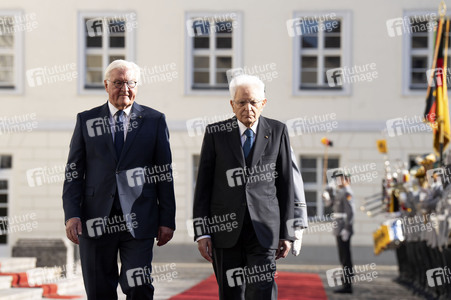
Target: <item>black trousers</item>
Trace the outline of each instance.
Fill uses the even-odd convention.
[[[340,262],[343,268],[348,270],[344,272],[343,281],[343,286],[346,287],[351,287],[352,283],[352,262],[350,245],[351,235],[348,240],[349,241],[343,241],[340,235],[336,237],[337,244],[339,257]]]
[[[273,300],[277,299],[277,286],[274,280],[274,275],[276,270],[275,257],[276,249],[271,249],[263,248],[260,244],[255,233],[248,211],[245,217],[244,224],[237,244],[231,248],[215,248],[213,244],[213,265],[219,288],[219,292],[220,300]]]
[[[117,292],[118,283],[120,283],[122,290],[127,296],[127,300],[153,299],[154,288],[151,282],[151,266],[154,239],[136,239],[127,231],[110,232],[111,230],[103,234],[100,238],[96,239],[89,238],[85,232],[80,237],[80,254],[84,283],[87,295],[89,300],[113,300],[118,299]],[[121,263],[121,269],[119,274],[118,267],[118,254],[119,252]]]

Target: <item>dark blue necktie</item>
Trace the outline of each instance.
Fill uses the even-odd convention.
[[[243,149],[245,158],[249,155],[251,149],[254,141],[254,132],[249,128],[247,129],[246,129],[244,133],[246,136],[247,137],[243,145]]]
[[[124,137],[123,118],[124,112],[123,110],[119,110],[116,114],[115,138],[114,140],[117,158],[119,160],[124,144]]]

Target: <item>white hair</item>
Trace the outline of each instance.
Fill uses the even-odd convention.
[[[105,71],[104,75],[104,79],[107,80],[110,78],[110,74],[113,70],[117,69],[121,69],[122,70],[126,69],[134,75],[137,82],[138,81],[139,83],[140,77],[140,68],[135,63],[119,59],[120,60],[115,60],[109,64]]]
[[[264,84],[258,77],[244,74],[235,77],[232,79],[229,85],[229,89],[232,100],[235,98],[236,90],[237,92],[238,87],[245,86],[250,86],[255,88],[255,92],[258,99],[255,100],[261,100],[265,99],[265,86]]]

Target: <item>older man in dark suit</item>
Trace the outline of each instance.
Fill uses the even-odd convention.
[[[212,262],[219,287],[220,299],[277,299],[277,287],[274,281],[275,259],[286,257],[290,249],[292,238],[288,233],[287,222],[293,219],[294,201],[292,170],[289,138],[286,126],[281,122],[263,117],[261,113],[267,102],[265,98],[264,85],[256,76],[240,75],[230,82],[231,104],[235,117],[218,123],[207,126],[201,152],[199,169],[195,192],[193,213],[195,237],[201,255],[207,260]]]
[[[115,60],[106,68],[104,81],[105,89],[108,94],[108,101],[103,105],[78,114],[75,128],[70,146],[68,165],[75,166],[78,174],[77,178],[66,178],[63,191],[63,204],[65,216],[67,237],[73,242],[80,245],[80,254],[85,287],[89,299],[117,299],[117,286],[119,281],[127,299],[153,299],[153,289],[150,276],[154,238],[158,239],[158,246],[164,245],[172,238],[175,227],[175,200],[172,178],[170,141],[164,114],[135,102],[140,74],[139,68],[136,64],[122,60]],[[119,252],[122,266],[118,274],[117,257]]]

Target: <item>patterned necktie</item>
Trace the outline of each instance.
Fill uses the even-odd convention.
[[[123,118],[124,112],[123,110],[119,110],[116,114],[115,139],[114,138],[116,153],[118,161],[124,145],[124,137]]]
[[[247,137],[243,145],[243,149],[245,158],[249,155],[251,149],[254,141],[254,133],[249,127],[244,133],[246,136]]]

